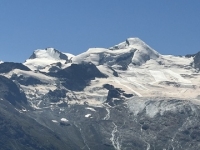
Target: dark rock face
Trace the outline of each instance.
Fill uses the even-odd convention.
[[[181,86],[180,83],[167,81],[163,81],[158,84],[160,84],[169,86],[180,87]]]
[[[98,57],[100,57],[99,64],[100,65],[106,64],[106,65],[111,67],[112,66],[117,64],[118,66],[119,64],[119,68],[117,69],[126,70],[128,66],[132,61],[133,56],[135,52],[135,50],[134,48],[131,52],[122,54],[118,56],[112,56],[104,54],[102,54]]]
[[[60,68],[56,66],[51,66],[53,67],[49,68],[49,72],[57,72],[62,69],[60,69]]]
[[[38,79],[34,78],[30,76],[29,77],[25,77],[22,75],[18,76],[15,74],[13,74],[10,79],[16,81],[22,85],[28,86],[29,85],[44,84],[46,83],[44,83]]]
[[[127,105],[125,104],[118,105],[114,107],[93,107],[94,111],[86,109],[86,108],[91,106],[84,105],[73,105],[70,107],[66,107],[65,110],[60,113],[58,108],[51,111],[46,110],[39,114],[35,113],[31,114],[33,118],[39,117],[38,121],[61,135],[61,139],[64,139],[68,137],[81,148],[86,150],[91,149],[95,149],[99,150],[103,149],[110,150],[118,149],[129,150],[140,150],[147,149],[151,150],[158,149],[175,149],[180,150],[184,149],[189,150],[195,150],[200,148],[200,141],[199,137],[200,129],[199,115],[200,111],[200,107],[188,101],[186,102],[179,100],[170,100],[166,102],[165,100],[146,100],[144,108],[139,111],[138,112],[136,107],[132,108],[137,102],[137,98]],[[69,121],[68,125],[65,125],[57,123],[50,123],[49,120],[63,118],[63,117],[68,119]],[[161,111],[152,115],[150,114],[154,112],[148,112],[149,107],[154,105],[158,106],[158,110],[161,110]],[[163,106],[169,109],[162,112]],[[85,117],[86,114],[91,114],[91,117]],[[159,103],[160,106],[156,105]]]
[[[185,55],[185,57],[190,58],[190,57],[194,57],[196,55],[194,54],[189,54]]]
[[[36,54],[34,53],[28,58],[31,59],[35,59],[36,58]]]
[[[111,106],[113,106],[121,104],[124,102],[125,98],[121,96],[126,96],[124,97],[129,98],[133,96],[133,94],[126,94],[125,92],[118,88],[116,88],[112,85],[108,84],[105,84],[102,86],[108,90],[108,93],[106,103],[107,103]]]
[[[20,105],[25,108],[27,104],[27,100],[25,95],[12,80],[8,79],[4,76],[0,76],[0,135],[1,133],[0,140],[0,145],[1,145],[0,149],[5,150],[15,149],[18,150],[24,149],[29,150],[42,150],[47,149],[52,150],[59,149],[57,150],[70,149],[78,149],[78,146],[69,139],[69,138],[64,141],[57,135],[55,133],[44,126],[38,123],[33,119],[27,116],[26,113],[20,113],[15,109],[21,109]]]
[[[123,70],[127,70],[128,65],[132,62],[132,59],[135,52],[130,52],[132,53],[129,53],[125,55],[122,57],[117,58],[116,63],[121,66],[122,71]]]
[[[27,100],[25,95],[13,81],[3,76],[0,76],[0,98],[1,98],[8,101],[13,105],[18,106],[16,105],[27,104]]]
[[[60,135],[61,139],[63,139],[70,138],[72,142],[77,144],[76,145],[78,146],[77,150],[81,149],[86,150],[93,149],[102,150],[114,150],[113,146],[112,145],[109,141],[110,133],[106,133],[110,128],[110,126],[107,130],[105,126],[110,124],[112,127],[112,122],[110,121],[104,121],[103,118],[105,114],[105,110],[101,108],[95,108],[97,111],[97,113],[93,113],[93,118],[90,118],[84,117],[87,113],[91,113],[91,111],[86,109],[84,109],[88,106],[74,105],[69,108],[70,107],[66,107],[65,110],[60,113],[59,114],[59,109],[55,109],[51,111],[46,110],[40,113],[40,116],[37,111],[30,114],[34,119],[37,115],[37,120],[39,123],[44,125],[53,130]],[[68,123],[62,122],[57,123],[53,123],[52,124],[51,119],[55,119],[59,118],[58,119],[62,118],[66,118],[70,121]],[[56,113],[58,117],[55,117],[54,113],[55,115]]]
[[[194,67],[200,70],[200,52],[199,52],[195,55],[194,60]]]
[[[50,72],[59,72],[57,71],[61,70],[61,68],[62,64],[59,62],[51,65],[53,66],[50,68],[49,69]]]
[[[106,78],[106,75],[105,75],[98,70],[95,65],[91,63],[86,63],[84,62],[80,64],[73,64],[69,67],[65,69],[61,70],[56,73],[49,73],[49,75],[54,76],[61,79],[61,81],[62,85],[68,89],[77,91],[82,90],[89,84],[91,80],[95,79],[95,77],[104,78]]]
[[[67,91],[64,89],[57,89],[53,91],[50,90],[47,94],[48,95],[46,95],[51,102],[59,102],[61,98],[65,98],[66,96]]]
[[[7,73],[13,70],[14,69],[18,69],[26,71],[30,71],[30,69],[22,64],[21,63],[7,62],[3,62],[5,63],[1,63],[0,66],[0,73]]]
[[[194,135],[199,132],[199,128],[197,127],[200,123],[198,120],[199,116],[200,107],[188,101],[185,101],[172,99],[168,101],[165,100],[157,102],[155,101],[146,101],[146,107],[141,112],[136,115],[130,115],[134,118],[137,118],[135,123],[133,123],[133,132],[137,132],[136,136],[140,134],[140,138],[139,139],[145,142],[147,147],[150,146],[150,149],[179,149],[177,150],[186,149],[199,149],[200,140],[198,142],[198,137],[194,136],[194,140],[191,135],[194,133]],[[156,110],[152,110],[149,112],[147,112],[147,109],[156,105],[158,109],[162,110],[156,114],[152,115]],[[168,108],[168,111],[161,112],[166,109],[159,106],[163,106]],[[130,104],[134,106],[134,103]],[[149,115],[145,113],[151,113]],[[135,126],[140,125],[137,127]]]
[[[194,68],[199,69],[200,71],[200,52],[199,52],[195,54],[189,54],[184,57],[186,57],[191,58],[189,57],[194,57],[194,63],[193,61]]]
[[[52,150],[60,150],[67,149],[71,150],[78,149],[78,146],[69,139],[69,138],[64,141],[57,135],[52,131],[38,123],[33,119],[22,113],[20,113],[11,105],[5,101],[0,101],[0,135],[1,133],[0,140],[1,150],[13,150],[11,149],[20,150]]]
[[[113,74],[115,77],[119,77],[118,73],[111,67],[109,65],[109,70],[110,68],[113,72]]]

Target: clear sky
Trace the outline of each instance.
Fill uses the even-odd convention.
[[[106,48],[114,45],[126,40],[126,38],[133,37],[138,37],[144,41],[150,46],[162,54],[166,54],[183,55],[193,53],[200,51],[200,0],[115,0],[0,0],[0,60],[7,61],[23,62],[32,54],[35,49],[43,49],[47,47],[53,47],[61,51],[71,53],[76,55],[87,50],[89,47],[102,47]]]

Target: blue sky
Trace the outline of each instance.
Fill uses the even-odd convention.
[[[32,53],[36,49],[49,47],[53,47],[61,51],[71,53],[76,55],[87,50],[89,47],[109,47],[119,43],[130,37],[138,37],[144,41],[153,48],[162,54],[184,55],[190,53],[195,53],[200,50],[200,0],[150,0],[122,0],[58,0],[54,1],[48,0],[1,0],[0,5],[0,60],[7,61],[24,62]]]

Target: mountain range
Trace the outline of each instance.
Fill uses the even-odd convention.
[[[109,48],[91,48],[84,52],[76,56],[68,53],[64,53],[54,48],[39,49],[34,51],[32,55],[23,63],[7,62],[0,62],[0,132],[1,136],[0,145],[2,150],[8,149],[45,150],[64,150],[68,149],[77,150],[169,150],[196,150],[200,148],[200,58],[200,52],[184,56],[162,55],[138,38],[129,38],[122,42]]]

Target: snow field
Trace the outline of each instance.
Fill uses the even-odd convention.
[[[134,89],[129,86],[128,86],[121,82],[122,81],[124,81],[123,79],[118,80],[120,79],[118,78],[113,78],[116,83],[125,87],[131,91],[135,94],[139,96],[140,97],[142,97],[142,95],[138,92],[134,90]],[[120,80],[121,80],[121,81],[120,81]]]
[[[193,83],[189,80],[185,79],[179,74],[172,71],[172,70],[167,69],[165,70],[164,71],[176,79],[176,81],[184,84],[190,84]]]
[[[155,81],[159,82],[162,81],[168,81],[168,80],[163,72],[154,70],[149,70],[150,74],[154,77]]]
[[[140,84],[136,81],[135,77],[127,77],[124,79],[127,79],[127,81],[134,85],[139,89],[143,90],[147,90],[149,89],[144,86]]]

